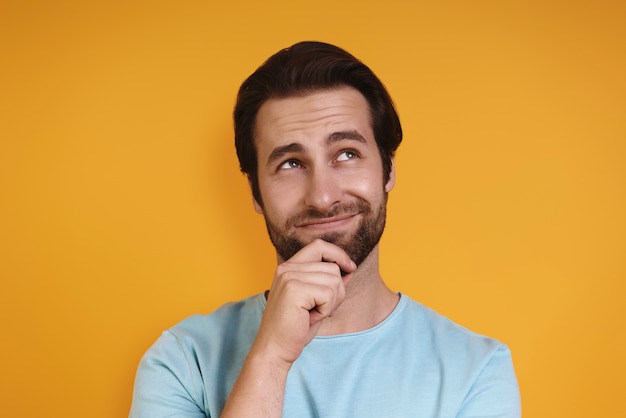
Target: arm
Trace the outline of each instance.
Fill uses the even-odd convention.
[[[202,378],[198,370],[189,366],[188,350],[184,349],[179,338],[168,330],[161,336],[142,358],[137,371],[131,409],[129,418],[147,418],[170,417],[174,416],[184,418],[205,418],[206,416],[203,410]]]
[[[521,418],[521,410],[519,389],[509,349],[505,346],[499,346],[474,383],[466,397],[457,418]]]
[[[289,260],[278,266],[258,333],[240,374],[230,394],[221,418],[269,417],[281,418],[287,376],[293,362],[297,359],[304,348],[317,333],[324,319],[332,314],[343,301],[345,294],[345,286],[352,275],[341,276],[341,270],[351,273],[357,268],[345,252],[337,246],[321,240],[316,240],[306,246]]]

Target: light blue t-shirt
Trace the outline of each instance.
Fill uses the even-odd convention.
[[[459,418],[463,417],[516,418],[521,417],[518,385],[508,348],[497,341],[471,332],[402,294],[394,310],[383,322],[371,329],[358,333],[315,337],[306,347],[289,372],[285,394],[283,418],[347,418],[351,417],[402,418]],[[130,418],[190,417],[219,417],[256,335],[265,306],[265,296],[260,294],[239,302],[226,304],[210,315],[195,315],[185,320],[162,335],[143,357],[138,369]]]

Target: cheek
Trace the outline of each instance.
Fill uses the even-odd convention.
[[[362,175],[355,175],[348,181],[346,181],[346,187],[354,193],[358,194],[361,196],[366,197],[366,196],[371,198],[380,195],[381,191],[384,191],[385,186],[382,177],[374,174],[374,170],[366,172],[360,173]]]
[[[285,187],[285,185],[274,184],[268,185],[260,185],[260,191],[263,202],[263,214],[267,217],[273,220],[283,219],[289,216],[297,208],[297,204],[300,198],[298,194],[299,187]]]

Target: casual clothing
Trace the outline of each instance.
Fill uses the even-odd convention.
[[[495,340],[471,332],[402,294],[398,305],[382,323],[366,331],[348,334],[315,337],[305,348],[290,370],[285,391],[283,417],[304,418],[322,417],[335,418],[473,417],[516,418],[521,416],[518,386],[508,348]],[[190,317],[162,335],[143,357],[138,369],[130,418],[188,417],[219,417],[256,335],[266,302],[263,293],[239,302],[227,304],[210,315]]]

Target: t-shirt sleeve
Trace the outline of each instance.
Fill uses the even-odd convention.
[[[519,389],[509,349],[502,344],[493,354],[468,392],[457,418],[521,418],[521,409]]]
[[[192,350],[185,349],[183,340],[170,331],[166,331],[144,355],[138,367],[135,382],[132,404],[129,418],[163,418],[167,417],[194,418],[207,418],[203,407],[202,376],[197,366],[193,367],[197,363]]]

